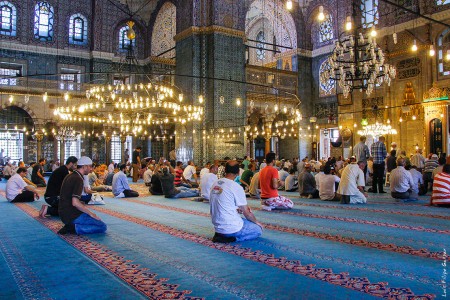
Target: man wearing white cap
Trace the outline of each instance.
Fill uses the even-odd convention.
[[[76,170],[65,178],[62,184],[60,193],[59,210],[59,214],[62,221],[65,225],[62,229],[57,232],[60,234],[74,233],[79,234],[102,233],[106,231],[107,227],[105,223],[94,213],[89,210],[86,205],[80,201],[84,185],[84,181],[83,176],[89,174],[92,169],[92,161],[89,157],[83,156],[78,161]]]

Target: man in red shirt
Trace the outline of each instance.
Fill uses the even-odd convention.
[[[275,160],[275,153],[271,152],[266,155],[266,160],[267,166],[260,171],[260,179],[259,177],[261,192],[261,199],[262,209],[269,211],[276,209],[289,209],[293,207],[293,201],[278,194],[278,187],[280,186],[280,182],[277,169],[273,167]]]

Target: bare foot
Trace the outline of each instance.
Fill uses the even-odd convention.
[[[42,205],[41,209],[40,210],[39,215],[41,218],[45,218],[47,213],[48,207],[48,205]]]

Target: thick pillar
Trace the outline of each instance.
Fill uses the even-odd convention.
[[[111,160],[111,137],[110,135],[106,135],[105,138],[105,152],[106,156],[105,157],[105,162],[108,166]]]
[[[42,156],[42,142],[44,135],[42,132],[43,131],[38,130],[35,134],[35,137],[37,141],[37,152],[36,163]]]

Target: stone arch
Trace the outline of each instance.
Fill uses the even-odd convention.
[[[176,19],[177,9],[175,5],[170,1],[166,1],[160,8],[153,24],[151,34],[151,56],[157,56],[163,53],[161,57],[167,58],[171,58],[175,56],[175,50],[166,53],[163,52],[175,47],[175,42],[174,38],[176,34]]]
[[[38,118],[34,112],[30,107],[25,104],[18,102],[20,103],[13,104],[13,105],[5,103],[0,106],[0,111],[3,110],[4,110],[10,107],[14,107],[22,109],[25,113],[27,113],[31,120],[33,124],[33,126],[36,126],[39,122],[38,123]]]
[[[276,42],[279,45],[290,47],[296,50],[297,48],[297,33],[296,24],[291,14],[287,11],[285,9],[282,2],[278,0],[267,2],[263,0],[254,0],[249,7],[246,13],[245,30],[247,38],[251,39],[255,39],[257,34],[262,30],[263,30],[266,36],[266,41],[270,43]],[[289,48],[279,48],[278,50],[282,53],[290,50]]]

